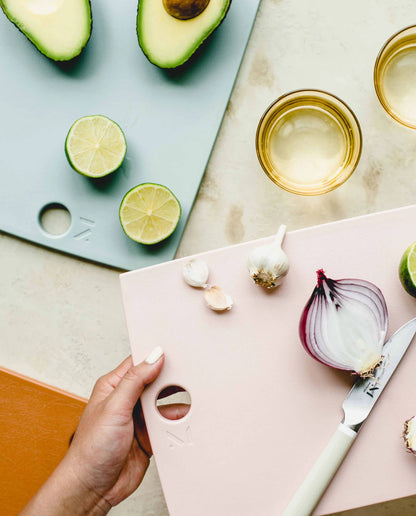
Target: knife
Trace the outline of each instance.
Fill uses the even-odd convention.
[[[405,324],[390,337],[383,347],[383,357],[381,365],[376,368],[373,378],[358,378],[343,403],[344,417],[337,430],[287,507],[282,516],[310,516],[335,474],[354,441],[360,428],[370,413],[409,346],[416,332],[416,317]]]

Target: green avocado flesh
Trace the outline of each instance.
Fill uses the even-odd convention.
[[[226,15],[232,0],[211,0],[203,12],[194,18],[185,20],[180,20],[167,13],[162,0],[139,0],[137,22],[137,32],[140,46],[147,57],[152,63],[162,68],[175,68],[186,62],[203,42],[220,24]]]
[[[68,61],[80,54],[90,38],[92,25],[91,11],[89,0],[0,0],[0,5],[6,15],[37,48],[43,54],[55,61]]]

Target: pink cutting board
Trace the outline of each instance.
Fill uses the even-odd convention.
[[[146,391],[143,402],[151,442],[169,510],[171,516],[277,516],[282,512],[334,432],[342,416],[341,405],[354,379],[347,373],[335,371],[316,362],[303,351],[298,336],[298,321],[302,310],[315,285],[315,271],[322,267],[331,278],[357,277],[375,282],[384,291],[389,311],[389,335],[416,313],[416,301],[404,292],[398,278],[397,269],[403,250],[416,239],[416,205],[400,209],[292,232],[286,236],[284,247],[292,264],[282,287],[269,293],[254,284],[247,274],[247,258],[252,248],[271,239],[264,239],[201,254],[211,270],[209,282],[220,286],[235,299],[233,310],[222,314],[214,313],[205,306],[202,292],[186,285],[182,278],[182,267],[189,257],[121,275],[122,292],[134,361],[139,362],[158,344],[165,349],[166,361],[162,374]],[[416,342],[410,348],[314,514],[321,515],[416,494],[416,457],[406,452],[401,439],[403,421],[416,413]],[[155,401],[159,392],[168,385],[181,385],[190,392],[192,408],[185,418],[176,422],[164,420],[157,411]]]

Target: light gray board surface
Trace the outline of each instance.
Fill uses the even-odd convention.
[[[148,61],[138,45],[136,33],[137,1],[92,0],[93,32],[86,49],[74,63],[57,64],[44,57],[0,12],[0,146],[0,230],[58,250],[122,269],[135,269],[169,260],[174,257],[208,160],[248,41],[260,0],[233,0],[226,19],[193,59],[180,71],[160,70]],[[128,149],[124,164],[116,173],[101,180],[92,180],[75,173],[68,164],[64,151],[65,137],[72,123],[78,118],[90,114],[104,114],[119,123],[126,135]],[[163,244],[147,247],[134,242],[125,236],[118,219],[119,206],[123,196],[129,189],[143,182],[161,183],[172,189],[182,205],[182,218],[175,233]],[[44,232],[39,222],[40,210],[50,203],[61,203],[70,211],[72,222],[65,236],[53,237]]]

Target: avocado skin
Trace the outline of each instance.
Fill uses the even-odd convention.
[[[138,26],[137,22],[136,31],[139,45],[149,62],[161,69],[168,69],[172,70],[180,68],[192,57],[195,53],[215,32],[221,25],[226,18],[227,15],[231,6],[232,0],[229,1],[227,8],[222,18],[218,24],[192,51],[192,52],[183,59],[176,64],[171,66],[162,66],[152,61],[152,58],[148,54],[147,50],[141,42],[140,37]],[[137,17],[137,21],[139,18],[140,4],[142,0],[138,0]]]
[[[84,1],[88,1],[89,17],[89,34],[87,39],[83,45],[79,49],[77,53],[66,59],[56,59],[47,54],[45,50],[41,47],[37,46],[34,40],[30,39],[27,35],[14,19],[9,16],[4,5],[2,0],[0,0],[0,6],[3,12],[10,22],[17,27],[17,28],[36,49],[42,54],[52,61],[57,63],[62,62],[67,62],[71,61],[80,55],[88,43],[91,37],[93,27],[93,23],[91,7],[91,0],[86,0]]]

